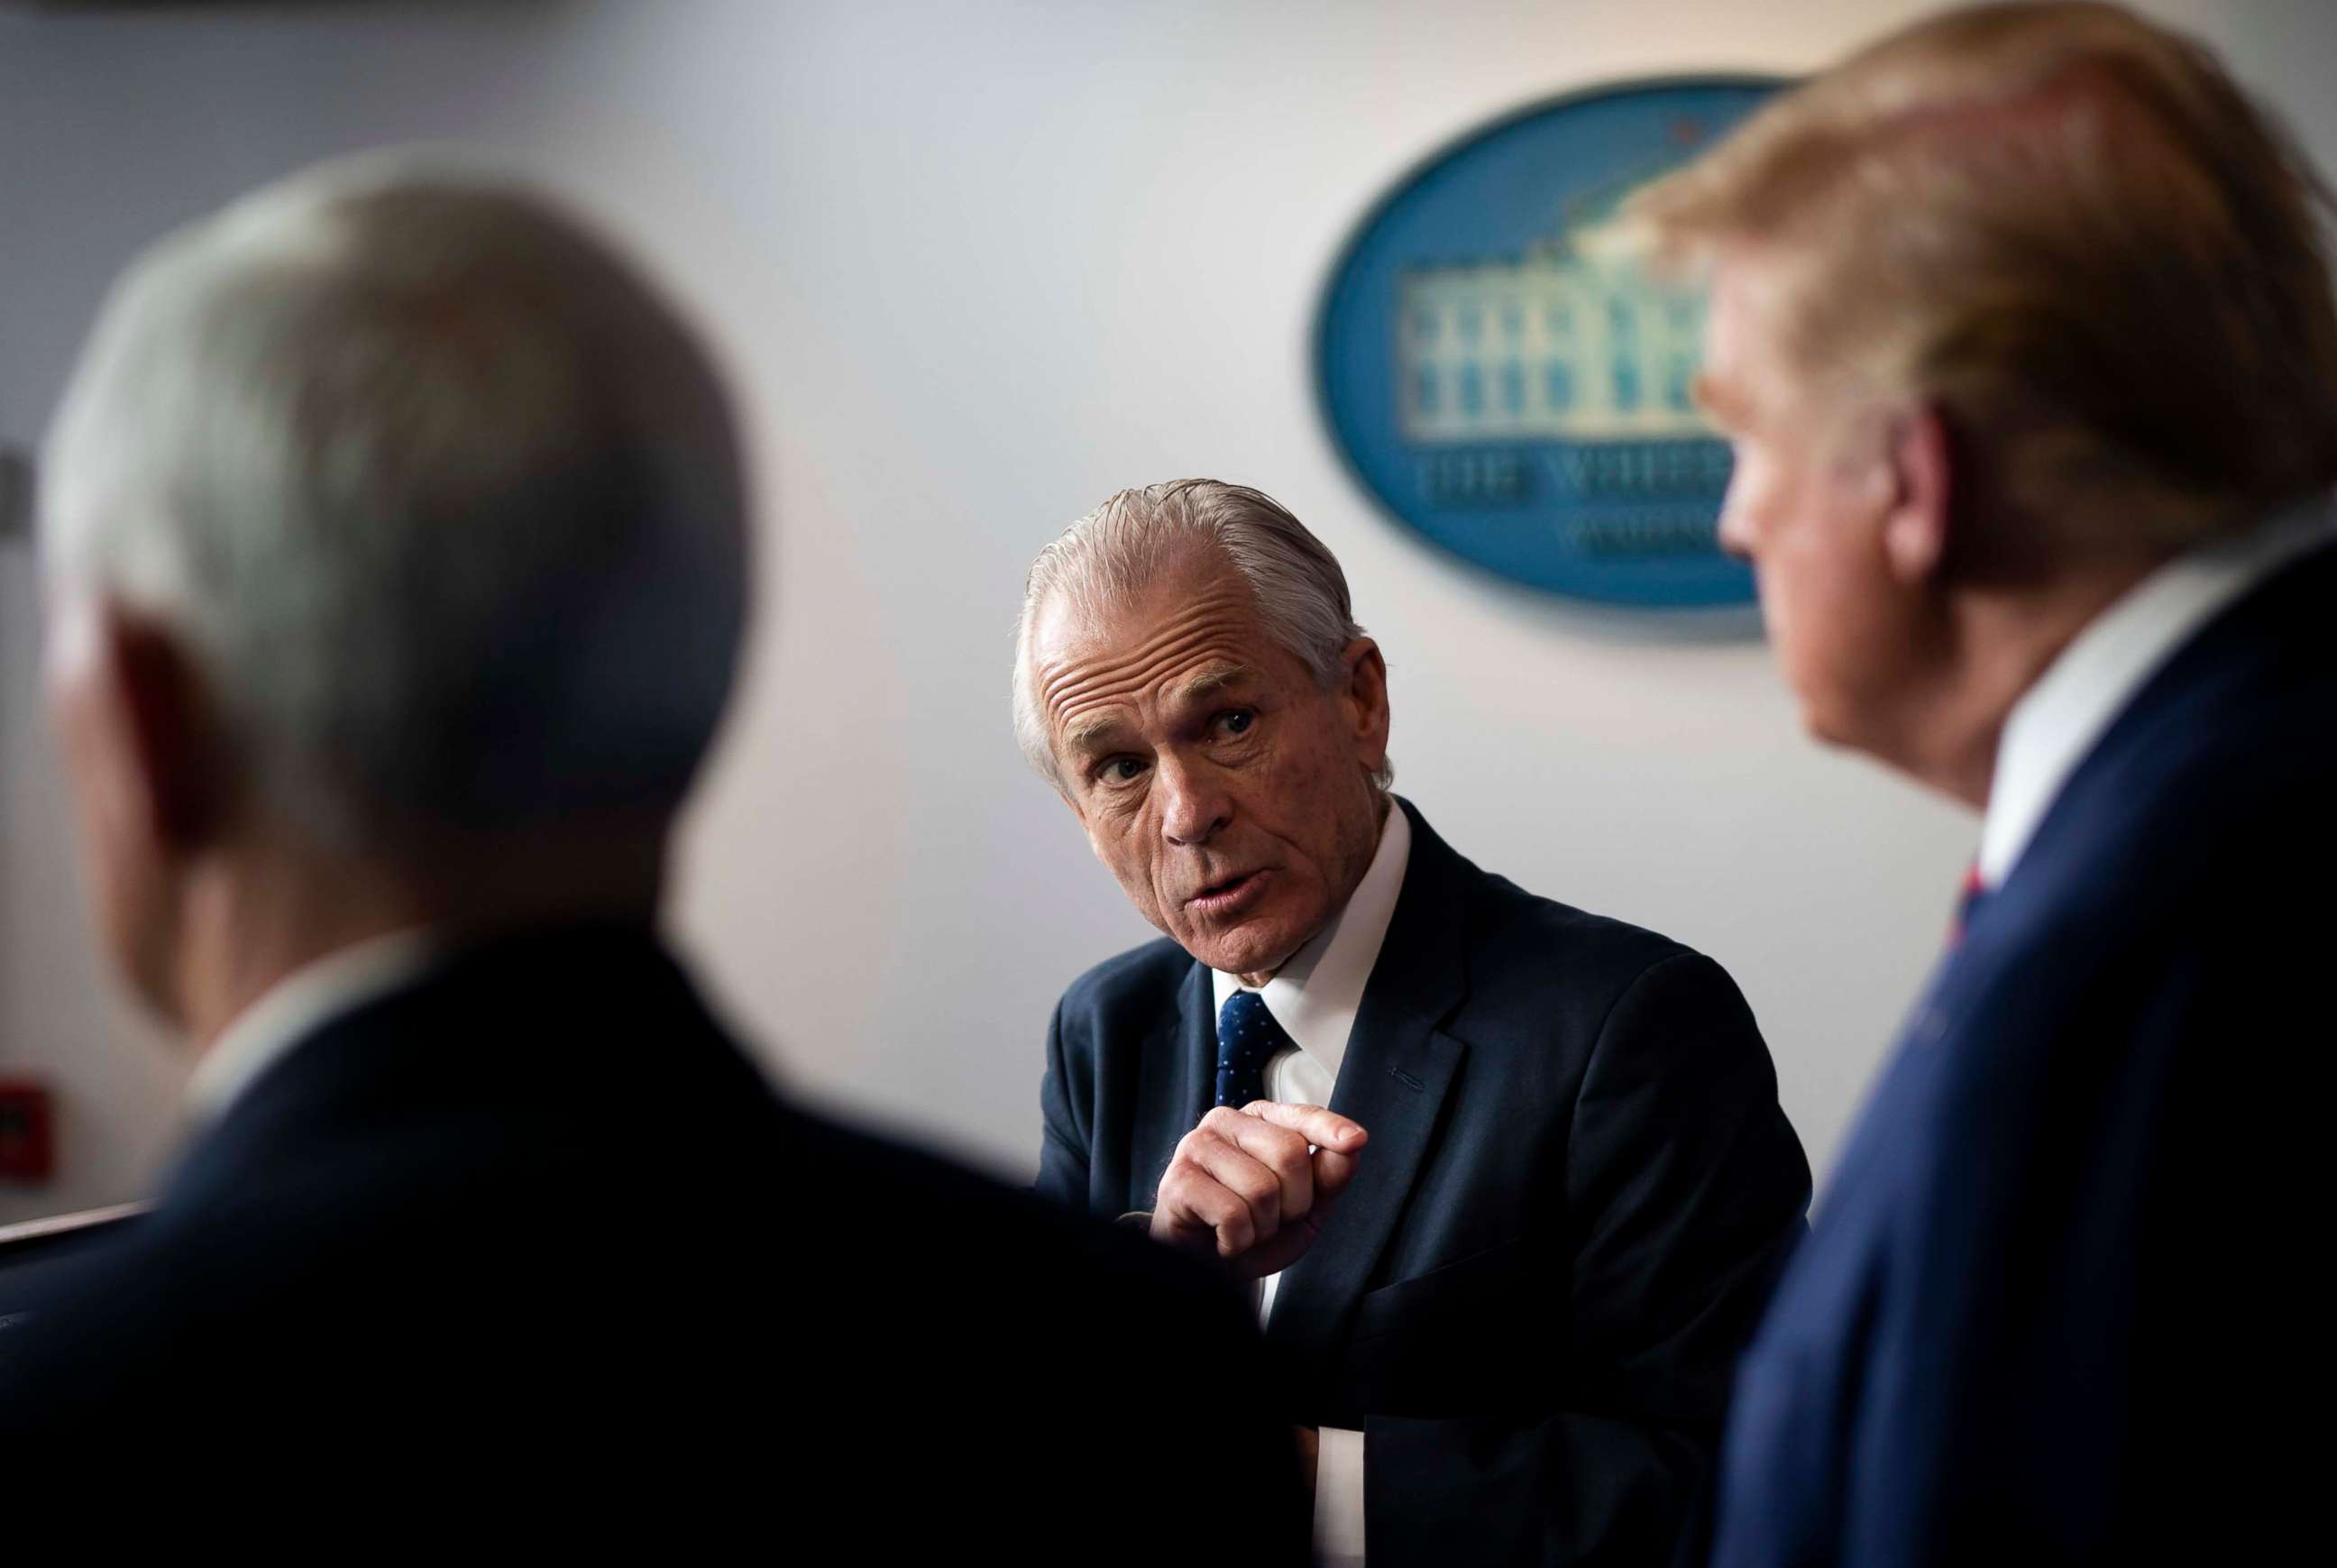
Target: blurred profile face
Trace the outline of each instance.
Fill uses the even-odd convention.
[[[1740,250],[1723,254],[1707,318],[1703,393],[1707,409],[1731,441],[1735,464],[1718,529],[1721,546],[1754,565],[1767,637],[1810,730],[1822,739],[1875,751],[1892,727],[1890,709],[1912,652],[1914,604],[1908,587],[1891,573],[1884,551],[1884,521],[1894,495],[1894,475],[1877,439],[1859,426],[1858,410],[1825,406],[1787,362],[1773,319],[1776,263]]]
[[[1043,609],[1032,630],[1032,671],[1061,785],[1096,853],[1145,917],[1207,965],[1239,975],[1272,972],[1336,915],[1364,875],[1376,848],[1386,800],[1369,778],[1384,765],[1388,722],[1384,662],[1371,641],[1358,638],[1344,653],[1341,679],[1328,691],[1260,626],[1246,583],[1214,562],[1168,574],[1132,602],[1091,621],[1061,598]]]
[[[171,977],[177,905],[175,859],[166,845],[149,740],[142,739],[140,677],[126,667],[147,656],[124,650],[122,628],[97,600],[59,593],[48,605],[44,656],[47,705],[73,807],[83,881],[92,901],[92,915],[106,955],[144,1003],[169,1019],[177,1017]]]

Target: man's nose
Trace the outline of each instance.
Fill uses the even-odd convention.
[[[1753,537],[1748,508],[1742,505],[1736,489],[1733,485],[1723,503],[1716,530],[1716,541],[1720,548],[1732,558],[1750,564],[1754,560]]]
[[[1212,768],[1165,758],[1159,765],[1158,786],[1161,791],[1161,830],[1167,840],[1179,847],[1197,847],[1207,843],[1229,820],[1232,800]]]

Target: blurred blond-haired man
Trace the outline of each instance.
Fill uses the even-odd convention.
[[[1706,399],[1736,449],[1722,540],[1755,564],[1773,644],[1814,733],[1869,753],[1984,813],[1976,862],[1951,947],[1906,1028],[1741,1372],[1723,1463],[1716,1558],[1723,1564],[2265,1559],[2252,1542],[2299,1524],[2309,1492],[2278,1426],[2326,1363],[2325,1329],[2308,1313],[2321,1218],[2307,1160],[2322,1130],[2320,975],[2333,931],[2320,896],[2337,877],[2337,653],[2330,489],[2337,475],[2337,318],[2329,281],[2325,190],[2290,142],[2202,47],[2109,5],[2040,4],[1961,9],[1892,35],[1778,100],[1700,162],[1643,194],[1631,214],[1673,258],[1713,269]]]

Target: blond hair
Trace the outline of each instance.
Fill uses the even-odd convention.
[[[1638,193],[1627,218],[1668,260],[1693,262],[1737,247],[1784,260],[1773,326],[1788,367],[1823,395],[1930,400],[1997,452],[2010,498],[2024,514],[2113,517],[2129,543],[2177,549],[2337,482],[2337,332],[2324,227],[2331,196],[2282,126],[2246,97],[2206,48],[2105,3],[1998,4],[1957,10],[1905,28],[1769,103],[1698,162]]]

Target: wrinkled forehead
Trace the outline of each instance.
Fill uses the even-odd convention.
[[[1058,594],[1041,609],[1032,627],[1031,663],[1033,694],[1051,732],[1061,735],[1066,728],[1131,703],[1161,701],[1191,687],[1197,691],[1276,668],[1289,656],[1279,650],[1260,622],[1250,590],[1238,574],[1221,569],[1174,573],[1131,592],[1089,595]]]

